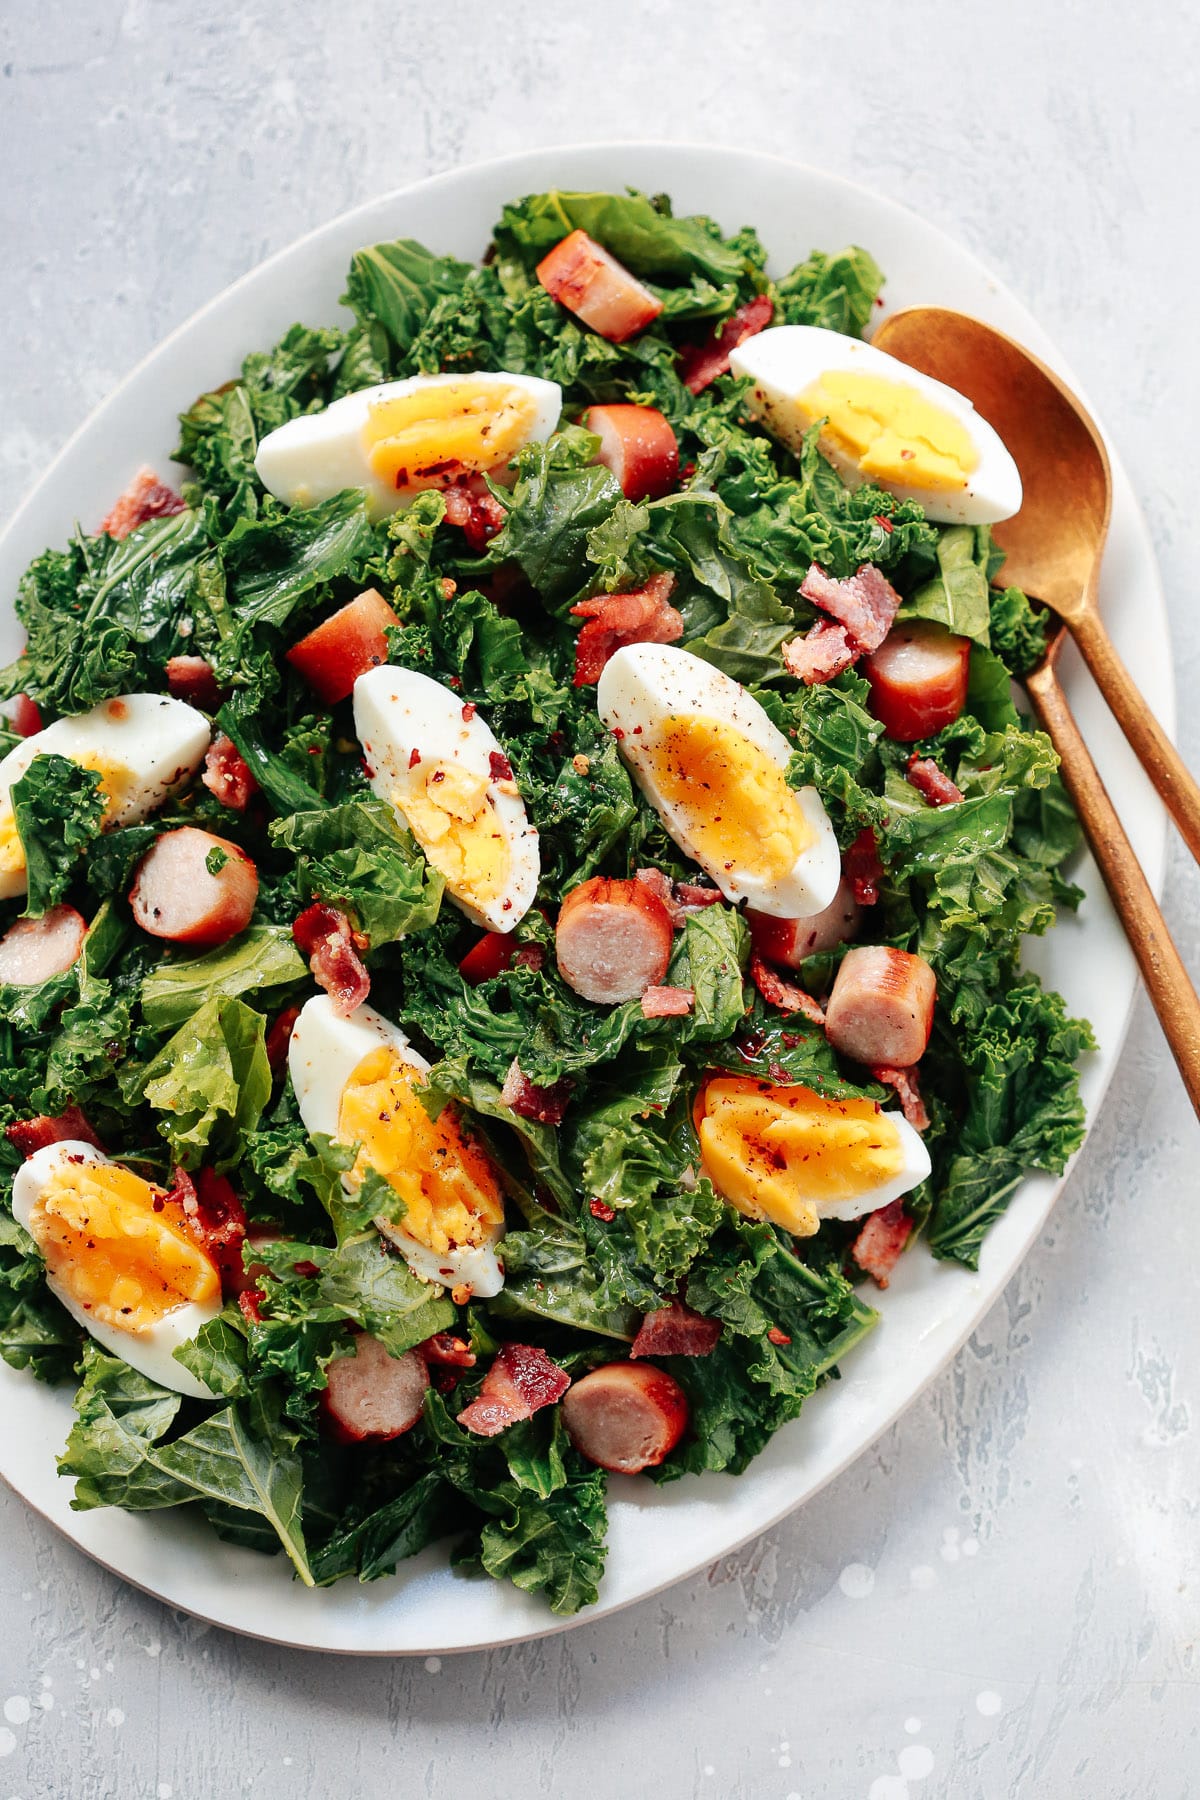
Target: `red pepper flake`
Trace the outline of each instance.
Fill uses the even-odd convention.
[[[776,1326],[771,1326],[766,1334],[769,1342],[780,1347],[788,1345],[792,1342],[791,1337]]]
[[[901,460],[914,460],[916,454],[912,450],[905,448],[900,451],[900,456]]]
[[[622,728],[615,726],[612,730],[612,736],[619,742],[624,740],[626,734]]]
[[[894,529],[893,523],[890,518],[884,515],[873,515],[873,522],[880,526],[890,536]]]
[[[589,1204],[589,1209],[593,1217],[604,1223],[611,1223],[616,1217],[615,1209],[597,1197],[593,1197]]]
[[[792,1079],[789,1073],[778,1061],[771,1061],[768,1065],[768,1074],[772,1082],[778,1085],[788,1085]]]
[[[492,751],[489,756],[489,771],[490,779],[495,782],[506,781],[511,781],[515,778],[512,766],[507,756],[503,752]]]
[[[410,753],[408,767],[411,769],[419,765],[422,759],[419,750],[414,747]]]
[[[464,722],[468,723],[474,718],[477,709],[475,703],[465,703],[461,710],[461,715]]]
[[[237,1304],[248,1324],[255,1325],[261,1323],[260,1305],[265,1296],[263,1292],[256,1288],[245,1288],[237,1296]]]

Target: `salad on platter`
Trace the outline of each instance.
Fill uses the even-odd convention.
[[[306,1585],[385,1576],[428,1543],[571,1614],[598,1595],[610,1485],[741,1470],[881,1320],[871,1300],[910,1250],[968,1265],[1029,1169],[1062,1170],[1085,1131],[1075,1068],[1091,1034],[1020,962],[1020,943],[1082,897],[1062,872],[1079,836],[1051,747],[1014,706],[1012,685],[1043,653],[1042,619],[1001,573],[989,527],[1021,506],[1017,466],[971,403],[864,342],[883,278],[866,250],[819,251],[777,277],[755,232],[674,214],[664,196],[550,191],[506,205],[479,266],[402,239],[362,248],[347,275],[348,329],[300,324],[181,414],[177,487],[142,469],[99,525],[33,561],[14,599],[27,647],[5,672],[0,770],[1,1355],[45,1381],[79,1383],[61,1468],[78,1507],[191,1508],[234,1544],[287,1555]]]

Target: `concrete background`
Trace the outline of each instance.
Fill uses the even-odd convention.
[[[1148,1006],[1142,1001],[1112,1094],[1044,1238],[958,1361],[876,1448],[799,1515],[727,1563],[621,1616],[530,1647],[443,1661],[345,1662],[242,1642],[174,1615],[92,1566],[4,1493],[0,1569],[0,1796],[138,1800],[542,1794],[713,1800],[996,1800],[1000,1797],[1177,1800],[1200,1791],[1197,1625],[1197,1128]],[[845,173],[909,203],[967,243],[1027,300],[1068,353],[1120,445],[1154,530],[1173,616],[1185,751],[1200,766],[1194,505],[1200,255],[1191,217],[1200,165],[1195,8],[1054,0],[908,0],[908,5],[641,0],[575,4],[227,4],[225,0],[6,0],[0,16],[0,513],[6,516],[53,450],[156,340],[258,259],[362,197],[443,167],[541,143],[655,135],[763,147]],[[1191,967],[1200,971],[1200,876],[1174,845],[1165,908]]]

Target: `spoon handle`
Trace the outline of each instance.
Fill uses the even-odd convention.
[[[1071,625],[1074,637],[1109,706],[1159,794],[1174,819],[1195,860],[1200,861],[1200,787],[1151,712],[1115,648],[1097,612],[1087,610]]]
[[[1200,1001],[1059,684],[1052,654],[1025,682],[1041,723],[1061,758],[1061,772],[1073,798],[1090,845],[1128,939],[1194,1109],[1200,1117]]]

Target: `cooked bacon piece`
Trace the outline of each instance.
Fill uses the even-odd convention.
[[[616,1216],[616,1210],[611,1206],[598,1197],[592,1197],[589,1202],[589,1213],[600,1222],[606,1224],[614,1222]]]
[[[807,957],[825,952],[854,937],[860,927],[862,911],[847,877],[843,875],[833,901],[819,913],[806,918],[790,919],[779,918],[747,908],[745,914],[755,948],[761,958],[788,968],[797,969]]]
[[[684,914],[704,910],[711,906],[722,902],[723,896],[719,889],[701,884],[680,882],[675,885],[675,902]]]
[[[647,1019],[671,1016],[685,1016],[691,1012],[695,1003],[695,990],[689,987],[653,985],[645,990],[641,997],[642,1013]]]
[[[174,515],[185,510],[185,503],[181,497],[160,481],[154,471],[145,465],[137,473],[100,525],[99,532],[118,540],[123,539],[138,527],[151,519]]]
[[[259,791],[257,781],[238,749],[226,734],[219,732],[206,753],[201,780],[218,801],[229,810],[244,812],[254,794]]]
[[[639,998],[648,988],[662,984],[670,959],[673,935],[672,917],[664,901],[642,881],[594,877],[569,892],[562,903],[556,929],[556,951],[559,970],[565,980],[580,996],[602,1005]]]
[[[621,1362],[601,1366],[574,1383],[562,1406],[564,1424],[574,1447],[588,1460],[612,1473],[635,1474],[662,1463],[684,1434],[688,1421],[688,1404],[682,1389],[672,1377],[652,1364]]]
[[[242,1255],[248,1228],[244,1208],[228,1179],[206,1167],[200,1169],[194,1179],[184,1169],[176,1167],[169,1197],[182,1207],[193,1239],[216,1266],[220,1274],[224,1294],[238,1294],[245,1288],[247,1276]]]
[[[853,665],[857,654],[843,626],[826,619],[818,619],[805,635],[791,639],[782,646],[781,653],[786,671],[806,685],[822,685]]]
[[[586,619],[576,643],[575,687],[596,683],[608,660],[620,648],[637,643],[675,643],[686,629],[682,615],[668,602],[676,579],[668,572],[650,577],[641,589],[626,593],[597,596],[573,605],[571,613]]]
[[[748,338],[760,332],[770,324],[773,316],[773,302],[765,293],[741,305],[722,326],[717,334],[704,341],[681,346],[678,359],[678,373],[685,386],[696,396],[716,379],[730,370],[730,353]]]
[[[327,1384],[321,1395],[321,1411],[330,1435],[342,1444],[391,1441],[413,1428],[420,1419],[430,1382],[427,1364],[416,1349],[394,1358],[379,1339],[364,1332],[355,1335],[352,1354],[335,1357],[326,1368]]]
[[[844,878],[849,881],[855,900],[862,906],[874,905],[878,902],[880,886],[885,872],[879,856],[874,831],[869,827],[863,829],[843,854],[842,861]]]
[[[631,1358],[680,1355],[702,1357],[711,1354],[722,1334],[722,1321],[704,1316],[677,1300],[644,1316],[630,1351]]]
[[[469,547],[477,554],[482,554],[489,542],[503,527],[507,518],[506,508],[492,494],[482,477],[444,489],[445,521],[463,531]]]
[[[286,658],[329,707],[349,696],[359,675],[387,660],[386,630],[401,623],[391,606],[377,590],[368,589],[326,619],[286,652]]]
[[[475,1366],[477,1358],[465,1340],[449,1332],[435,1334],[417,1346],[417,1351],[425,1360],[428,1366],[443,1368],[469,1369]]]
[[[0,938],[0,983],[26,987],[38,986],[71,968],[81,953],[88,929],[86,922],[76,909],[68,905],[56,905],[39,917],[19,918]]]
[[[537,265],[537,279],[550,295],[598,334],[615,343],[622,343],[642,330],[661,314],[664,305],[622,264],[580,228],[561,240]]]
[[[899,742],[912,742],[935,734],[957,720],[967,701],[971,640],[952,634],[938,623],[919,619],[896,624],[879,647],[864,661],[863,671],[871,686],[871,708],[891,738]]]
[[[129,899],[135,922],[150,935],[177,943],[209,948],[226,942],[248,926],[257,899],[258,879],[255,863],[239,845],[199,828],[187,826],[162,833],[137,865]]]
[[[919,1132],[923,1132],[929,1128],[930,1118],[919,1089],[915,1069],[883,1066],[873,1066],[870,1071],[873,1079],[893,1088],[898,1096],[905,1119]]]
[[[262,1323],[261,1304],[265,1296],[262,1290],[255,1287],[245,1287],[238,1292],[236,1298],[237,1305],[248,1325],[255,1326]]]
[[[4,713],[10,728],[20,737],[29,737],[35,735],[44,728],[39,708],[27,693],[21,692],[14,696],[5,704]]]
[[[613,472],[626,498],[634,502],[662,498],[677,485],[679,473],[678,444],[672,427],[662,413],[653,407],[627,404],[592,406],[582,422],[601,439],[596,461]]]
[[[459,971],[472,987],[493,978],[509,967],[518,948],[517,942],[511,933],[505,934],[489,931],[483,935],[459,963]]]
[[[105,1148],[92,1125],[80,1108],[72,1105],[60,1115],[40,1115],[24,1120],[16,1121],[5,1127],[5,1135],[23,1157],[27,1158],[53,1143],[77,1140],[89,1143],[101,1151]]]
[[[168,691],[174,697],[210,713],[216,712],[222,703],[224,696],[210,664],[202,655],[181,655],[170,658],[166,663],[165,672]]]
[[[936,807],[959,803],[964,797],[962,792],[951,778],[940,769],[936,762],[929,758],[921,758],[915,755],[911,755],[906,766],[907,781],[927,800]]]
[[[885,639],[892,627],[901,601],[900,596],[874,564],[862,564],[854,576],[839,580],[832,579],[814,562],[801,585],[799,593],[843,626],[857,653],[874,651]]]
[[[825,1014],[817,1001],[794,984],[787,982],[754,951],[751,955],[749,969],[752,980],[765,1001],[788,1013],[800,1013],[815,1025],[822,1026],[825,1022]]]
[[[931,1032],[936,994],[936,976],[924,958],[889,946],[856,946],[847,952],[838,969],[826,1011],[826,1033],[830,1043],[842,1054],[869,1067],[911,1068],[924,1053]]]
[[[722,901],[723,897],[718,889],[693,883],[673,883],[662,871],[655,868],[644,868],[636,871],[634,879],[641,883],[664,904],[675,929],[680,929],[687,917]]]
[[[514,1059],[507,1073],[500,1095],[501,1102],[522,1117],[541,1123],[558,1126],[565,1115],[573,1090],[571,1080],[564,1078],[549,1086],[540,1086],[530,1081],[520,1068],[518,1061]]]
[[[329,995],[339,1016],[347,1017],[368,997],[371,979],[358,953],[360,948],[366,948],[366,940],[354,932],[345,914],[318,901],[305,909],[293,923],[293,938],[298,948],[308,959],[313,978]]]
[[[913,1228],[913,1221],[904,1208],[902,1200],[897,1199],[867,1217],[853,1242],[850,1253],[855,1263],[873,1278],[881,1289],[888,1288],[890,1275],[904,1249]]]
[[[265,1047],[269,1064],[273,1075],[278,1075],[284,1067],[287,1057],[292,1030],[299,1016],[300,1008],[290,1004],[279,1012],[266,1032]]]
[[[543,1407],[558,1401],[571,1385],[571,1378],[539,1348],[517,1343],[503,1345],[485,1376],[479,1396],[458,1415],[458,1424],[479,1436],[492,1437],[517,1421],[529,1418]]]
[[[673,924],[679,924],[673,882],[658,868],[644,868],[636,870],[634,879],[644,886],[660,900],[671,916]]]

